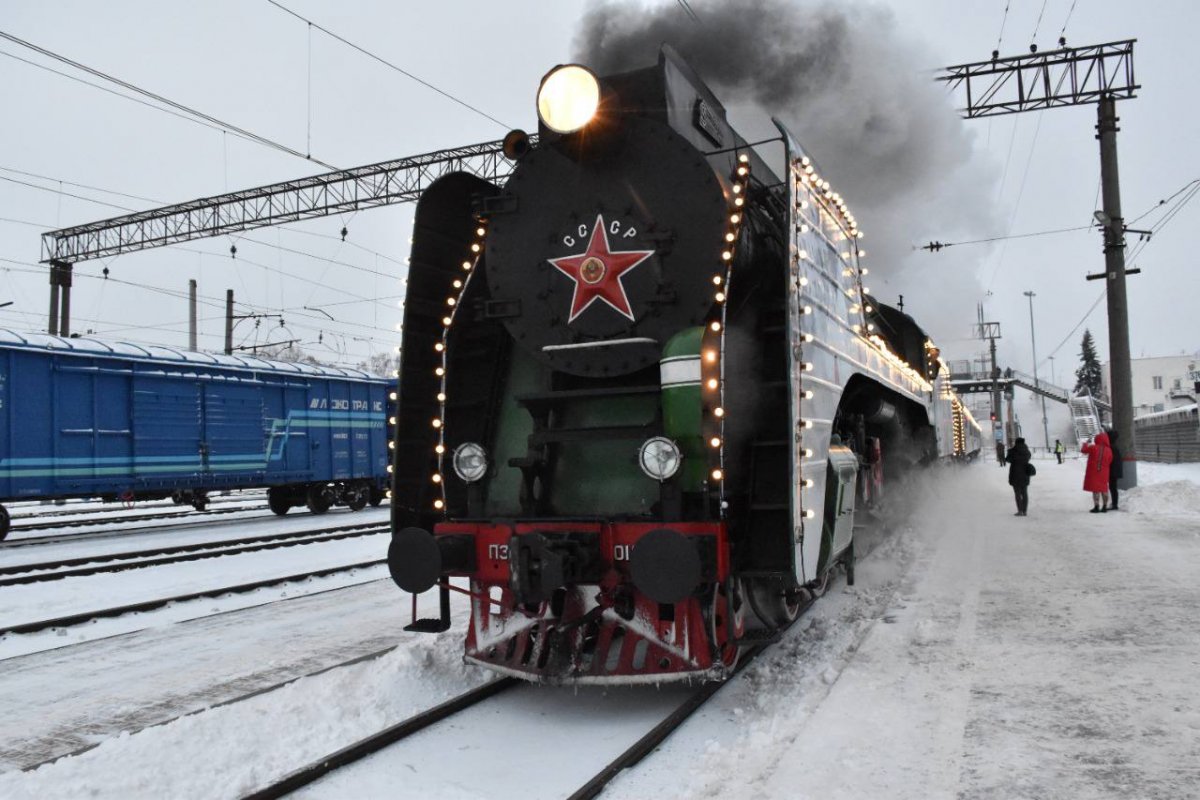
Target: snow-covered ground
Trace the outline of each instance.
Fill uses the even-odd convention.
[[[1091,499],[1080,490],[1082,462],[1038,462],[1028,518],[1016,518],[1004,471],[988,464],[934,471],[916,492],[926,501],[920,515],[874,548],[859,564],[857,587],[838,583],[781,642],[734,680],[648,760],[608,788],[607,797],[950,798],[1200,798],[1200,630],[1194,622],[1200,599],[1200,466],[1140,465],[1141,487],[1124,494],[1119,513],[1087,514]],[[52,705],[55,717],[36,731],[44,743],[78,728],[101,745],[32,771],[0,773],[0,797],[233,797],[489,678],[460,664],[464,604],[455,596],[455,628],[436,637],[399,633],[408,616],[404,596],[382,583],[279,604],[282,611],[239,612],[129,635],[130,657],[122,659],[119,638],[0,662],[0,675],[17,675],[16,689],[0,691],[0,751],[11,753],[26,721]],[[611,706],[568,691],[521,690],[474,725],[459,724],[445,742],[400,759],[378,758],[310,790],[313,796],[400,797],[557,797],[593,767],[562,756],[565,736],[582,749],[595,736],[597,752],[620,749],[611,734],[645,725],[629,710],[659,707],[679,689],[641,688],[614,693]],[[307,677],[247,699],[150,728],[156,703],[167,718],[337,662],[335,652],[366,653],[395,637],[397,649],[379,658]],[[458,780],[472,768],[488,776],[483,784]],[[314,636],[298,636],[310,618]],[[503,756],[500,740],[518,745]]]
[[[0,629],[77,614],[341,566],[378,560],[386,557],[388,534],[378,533],[330,542],[299,544],[269,550],[15,586],[0,588]],[[31,633],[0,635],[0,659],[23,655],[272,602],[386,577],[386,566],[377,566],[248,592],[176,603],[154,610],[92,620],[77,625]],[[235,537],[349,524],[386,524],[387,510],[372,509],[352,514],[274,518],[263,524],[223,523],[177,535],[161,534],[31,547],[0,552],[0,565],[26,563],[35,549],[39,561],[51,558],[84,557],[100,553],[202,541],[219,541]]]
[[[858,585],[826,597],[793,636],[729,687],[639,769],[613,786],[606,796],[629,799],[666,791],[673,797],[716,797],[741,796],[792,798],[1030,798],[1200,798],[1200,629],[1194,621],[1200,602],[1200,465],[1140,465],[1141,486],[1122,497],[1123,512],[1089,515],[1090,497],[1081,491],[1082,461],[1063,464],[1041,463],[1032,485],[1029,517],[1017,518],[1003,470],[983,464],[952,474],[928,490],[928,510],[894,546],[896,562],[911,561],[911,567],[893,571],[878,561],[860,566]]]

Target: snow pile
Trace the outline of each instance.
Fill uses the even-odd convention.
[[[1138,486],[1121,494],[1120,505],[1133,513],[1151,516],[1200,518],[1200,463],[1170,464],[1138,462]]]
[[[1185,516],[1193,518],[1200,517],[1200,484],[1186,480],[1176,480],[1142,486],[1129,490],[1120,496],[1120,505],[1135,513],[1154,516]]]
[[[398,648],[379,658],[299,680],[262,695],[131,734],[126,732],[81,755],[65,758],[29,772],[0,774],[0,796],[9,800],[28,798],[164,797],[223,798],[242,796],[306,763],[486,681],[486,674],[462,664],[461,625],[438,637],[408,635]]]

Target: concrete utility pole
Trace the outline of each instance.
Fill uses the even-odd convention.
[[[189,279],[189,343],[188,347],[189,351],[195,352],[198,350],[197,341],[197,281],[194,279]]]
[[[225,326],[224,352],[227,356],[233,353],[233,331],[234,321],[233,317],[234,291],[228,288],[226,295]]]
[[[1095,213],[1103,231],[1106,272],[1102,277],[1106,278],[1109,325],[1109,342],[1112,418],[1125,459],[1121,489],[1137,486],[1136,443],[1134,435],[1128,317],[1125,277],[1137,270],[1126,271],[1124,263],[1125,227],[1121,214],[1116,144],[1117,121],[1116,100],[1135,98],[1140,85],[1134,80],[1133,39],[1083,47],[1067,47],[1065,38],[1059,38],[1059,49],[1039,54],[1034,44],[1029,55],[1002,58],[995,50],[991,60],[948,67],[939,79],[965,91],[967,119],[1093,103],[1098,104],[1097,138],[1100,142],[1103,210]]]
[[[1033,308],[1033,298],[1037,295],[1032,291],[1027,291],[1023,293],[1029,300],[1031,328],[1031,339],[1033,363],[1033,373],[1035,385],[1040,389],[1040,384],[1038,376],[1038,362],[1036,354],[1036,343]],[[1045,395],[1041,395],[1042,418],[1046,448],[1048,452],[1050,448],[1048,432],[1048,424]]]
[[[1133,422],[1132,389],[1126,284],[1124,223],[1121,208],[1116,137],[1118,120],[1114,96],[1107,95],[1099,102],[1097,132],[1100,144],[1103,209],[1098,221],[1102,222],[1107,281],[1107,306],[1109,327],[1110,383],[1113,424],[1119,438],[1118,447],[1125,455],[1123,474],[1117,485],[1122,489],[1137,486],[1136,447]]]
[[[70,333],[70,299],[72,282],[73,264],[64,261],[52,260],[50,264],[50,285],[51,289],[49,310],[48,331],[51,335],[58,335],[69,338]]]

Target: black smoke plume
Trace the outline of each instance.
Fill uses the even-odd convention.
[[[674,2],[651,7],[630,0],[597,0],[587,11],[575,40],[576,59],[603,74],[652,65],[662,44],[671,44],[700,74],[729,108],[735,124],[747,138],[773,135],[766,116],[782,118],[813,157],[821,173],[846,200],[866,234],[863,244],[871,274],[866,283],[881,301],[894,305],[903,292],[906,309],[937,337],[964,337],[982,293],[975,270],[982,251],[929,252],[912,249],[929,237],[947,240],[975,238],[998,229],[990,204],[993,174],[973,161],[970,134],[953,109],[946,89],[932,79],[937,59],[897,33],[897,21],[890,11],[864,3],[823,4],[777,0],[691,0],[692,19]]]

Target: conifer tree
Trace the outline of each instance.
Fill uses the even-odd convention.
[[[1085,390],[1089,391],[1093,396],[1099,396],[1101,392],[1101,366],[1097,358],[1094,341],[1089,329],[1085,329],[1081,344],[1081,365],[1075,372],[1077,380],[1073,392],[1078,394]]]

